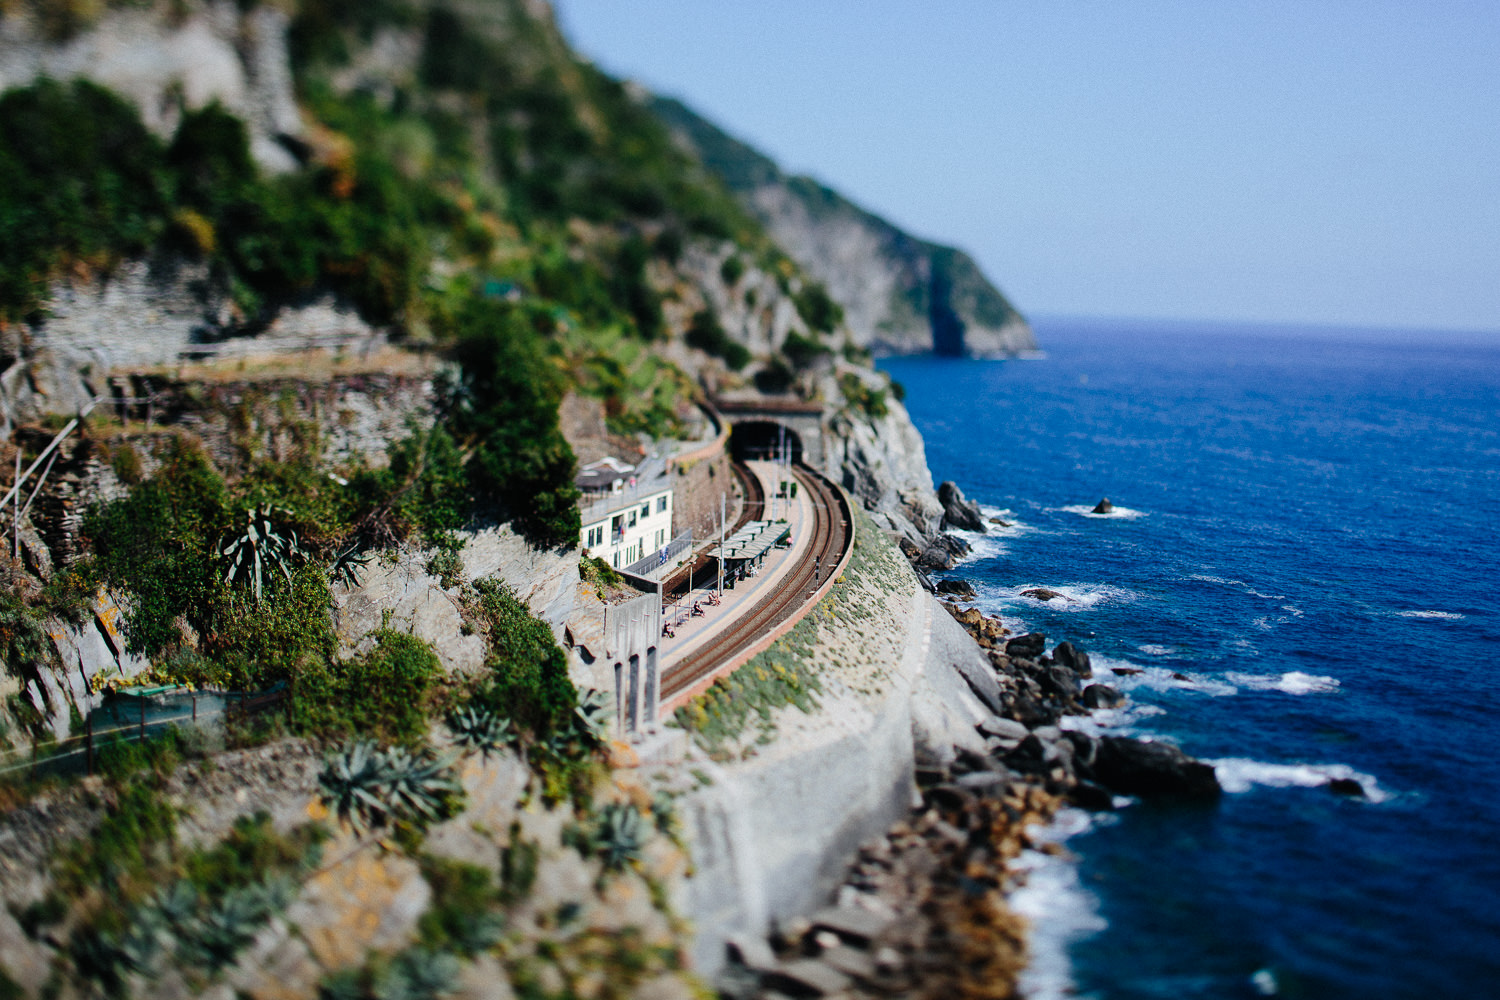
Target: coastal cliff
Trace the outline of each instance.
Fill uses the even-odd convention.
[[[926,595],[901,552],[941,546],[946,516],[898,387],[872,366],[867,328],[697,160],[684,154],[632,91],[572,55],[544,3],[392,4],[367,13],[308,0],[291,13],[219,3],[59,7],[22,2],[2,21],[0,114],[23,140],[0,151],[8,240],[0,250],[0,404],[8,439],[0,465],[23,468],[0,595],[6,774],[0,832],[22,846],[0,866],[0,987],[26,995],[495,996],[523,993],[679,997],[723,962],[725,942],[826,903],[858,846],[880,836],[912,806],[914,765],[985,750],[975,726],[991,717],[964,678],[985,668],[983,655]],[[719,450],[678,485],[720,493],[726,434],[701,432],[714,403],[801,413],[808,458],[858,502],[863,564],[769,654],[823,678],[820,702],[777,711],[774,728],[724,754],[681,737],[669,761],[617,741],[594,673],[576,669],[575,614],[610,597],[609,567],[580,554],[574,428],[589,426],[588,448]],[[908,314],[979,347],[989,286],[940,248],[917,244]]]
[[[718,128],[677,100],[655,97],[650,105],[684,144],[716,172],[786,251],[822,282],[842,308],[855,342],[878,355],[928,353],[986,358],[1013,357],[1038,346],[1024,318],[963,251],[916,238],[807,176],[787,176],[773,161]]]

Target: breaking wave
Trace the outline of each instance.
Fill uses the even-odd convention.
[[[1095,513],[1092,505],[1079,505],[1067,505],[1057,509],[1064,512],[1096,519],[1122,519],[1126,520],[1135,519],[1147,516],[1146,512],[1115,505],[1109,513]]]
[[[1225,758],[1205,761],[1213,766],[1220,784],[1225,792],[1233,794],[1245,793],[1255,786],[1278,788],[1299,787],[1320,787],[1336,780],[1352,780],[1359,785],[1366,799],[1375,803],[1387,801],[1393,796],[1381,787],[1373,776],[1359,772],[1344,764],[1274,764],[1242,758]]]

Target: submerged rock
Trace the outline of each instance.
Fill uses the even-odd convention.
[[[1059,598],[1072,603],[1072,599],[1059,592],[1044,588],[1037,587],[1021,591],[1021,596],[1027,596],[1045,602]]]
[[[1366,798],[1363,786],[1357,780],[1350,778],[1337,778],[1330,781],[1328,786],[1331,791],[1337,794],[1354,798]]]
[[[1092,513],[1097,514],[1107,514],[1113,512],[1114,506],[1106,496],[1100,500],[1096,506],[1092,509]]]
[[[1205,799],[1220,797],[1222,791],[1212,766],[1198,761],[1171,744],[1156,742],[1145,742],[1127,737],[1105,736],[1100,741],[1093,768],[1100,783],[1111,790],[1124,794],[1145,797],[1161,796]]]
[[[1083,690],[1081,697],[1082,704],[1089,709],[1108,709],[1117,707],[1125,702],[1125,697],[1117,690],[1107,685],[1101,684],[1091,684]]]

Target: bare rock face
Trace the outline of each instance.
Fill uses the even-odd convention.
[[[433,645],[446,670],[467,673],[481,669],[487,652],[483,637],[466,633],[457,586],[447,586],[429,567],[429,554],[412,548],[395,553],[392,559],[372,561],[362,572],[360,584],[335,594],[334,625],[345,653],[360,651],[367,636],[388,620]],[[506,583],[536,616],[549,623],[558,639],[574,607],[579,577],[576,552],[535,551],[507,525],[464,533],[465,544],[460,554],[463,576],[470,581],[496,577]]]
[[[179,122],[180,101],[192,110],[217,102],[249,124],[252,153],[263,168],[275,172],[293,169],[297,162],[278,137],[299,137],[304,129],[296,103],[285,39],[289,16],[275,5],[261,4],[247,10],[228,0],[190,5],[181,19],[165,18],[150,5],[112,6],[91,23],[64,40],[49,40],[37,20],[23,9],[0,20],[0,90],[23,86],[42,75],[56,79],[85,78],[120,93],[137,105],[147,127],[161,135],[169,135]]]

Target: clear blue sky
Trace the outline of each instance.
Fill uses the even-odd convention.
[[[808,173],[911,232],[966,248],[1024,312],[1047,314],[1264,321],[1500,331],[1500,3],[1385,3],[1378,0],[1136,3],[832,0],[557,0],[559,19],[573,44],[605,70],[678,97],[797,173]]]

